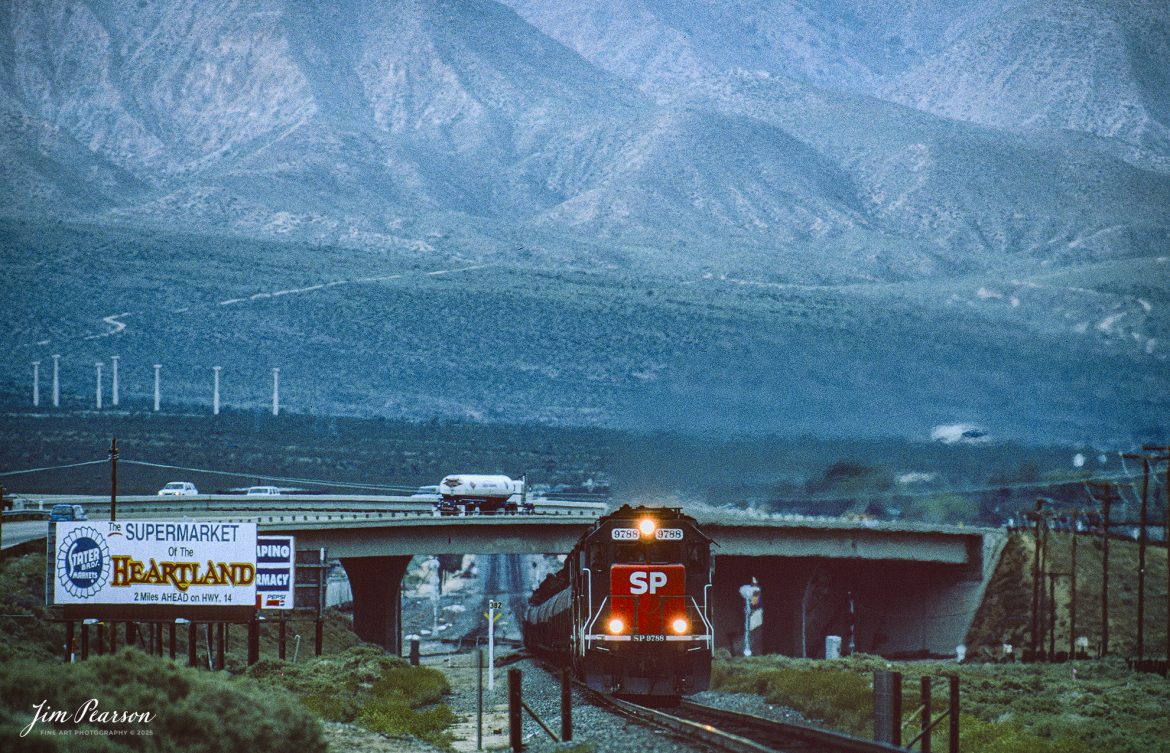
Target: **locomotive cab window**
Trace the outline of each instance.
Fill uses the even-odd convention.
[[[614,562],[628,564],[651,564],[676,563],[681,561],[682,552],[679,542],[663,541],[656,541],[648,543],[637,542],[621,543],[615,545]]]
[[[601,542],[594,542],[589,545],[589,568],[595,571],[599,571],[604,569],[607,560],[606,553],[607,546]]]
[[[708,549],[706,545],[694,545],[689,547],[688,552],[687,564],[690,569],[695,572],[706,570],[708,565]]]

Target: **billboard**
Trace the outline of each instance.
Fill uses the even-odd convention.
[[[263,609],[277,609],[292,610],[295,604],[295,539],[291,536],[265,536],[257,538],[256,607]]]
[[[243,522],[177,521],[77,521],[56,523],[53,603],[60,605],[128,605],[224,607],[252,607],[256,601],[257,542],[256,523]]]

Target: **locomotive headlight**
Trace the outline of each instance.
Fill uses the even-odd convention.
[[[656,528],[656,524],[654,520],[649,518],[643,518],[638,525],[642,535],[647,537],[653,535]]]
[[[617,617],[613,617],[608,622],[608,629],[611,634],[619,634],[623,632],[625,628],[623,620]]]
[[[672,630],[677,634],[684,634],[688,632],[690,627],[688,620],[682,617],[674,619],[671,623]]]

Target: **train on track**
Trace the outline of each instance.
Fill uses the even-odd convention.
[[[623,507],[599,519],[571,550],[562,569],[546,578],[531,596],[523,624],[525,645],[536,654],[560,664],[571,666],[576,676],[593,689],[617,695],[670,702],[680,696],[708,688],[714,637],[708,602],[712,574],[711,541],[692,519],[676,508]]]

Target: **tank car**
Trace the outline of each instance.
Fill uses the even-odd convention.
[[[602,692],[667,702],[708,687],[714,642],[708,601],[712,570],[710,551],[712,542],[680,508],[623,507],[601,519],[576,543],[561,570],[547,577],[531,597],[524,621],[524,640],[531,651],[571,667],[578,678]]]

